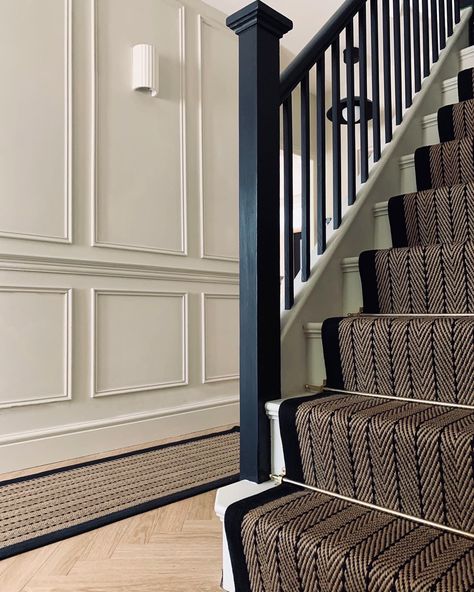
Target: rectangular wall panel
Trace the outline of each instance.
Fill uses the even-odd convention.
[[[94,245],[145,251],[186,254],[185,210],[186,206],[184,48],[184,7],[174,0],[96,0],[95,15],[95,102],[95,181],[93,239]],[[132,46],[139,43],[153,43],[159,62],[159,93],[157,97],[132,90]]]
[[[66,289],[57,289],[14,287],[0,287],[0,407],[19,406],[65,400],[70,398],[71,366],[71,291]]]
[[[71,77],[71,0],[0,0],[0,75],[2,82],[0,103],[0,236],[69,243],[71,239]]]
[[[187,295],[182,293],[123,291],[93,291],[92,364],[92,396],[97,397],[174,387],[187,384]]]
[[[224,27],[213,21],[200,17],[200,132],[201,136],[200,149],[201,203],[201,253],[203,258],[238,261],[238,121],[237,38]]]
[[[235,380],[239,378],[239,299],[238,295],[216,294],[202,294],[202,338],[203,342],[202,375],[202,382],[205,383],[229,380]]]

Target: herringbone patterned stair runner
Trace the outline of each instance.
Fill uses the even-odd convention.
[[[338,393],[324,393],[319,395],[288,401],[279,412],[286,456],[287,478],[349,497],[466,531],[474,530],[474,467],[472,461],[472,446],[474,434],[474,410]]]
[[[474,589],[474,543],[469,539],[318,493],[283,485],[275,489],[236,503],[226,510],[225,524],[238,592],[298,591],[313,592],[448,592],[468,592]]]
[[[439,245],[434,245],[399,248],[365,252],[360,256],[359,264],[363,287],[364,311],[368,313],[415,314],[441,314],[448,313],[457,314],[474,313],[474,246],[473,242],[468,241],[461,243],[446,243]]]
[[[474,136],[474,100],[471,99],[454,105],[448,105],[439,109],[438,114],[438,121],[439,137],[441,142],[445,142],[457,139],[461,139],[470,136]]]
[[[417,149],[415,159],[418,192],[392,198],[389,202],[389,215],[394,248],[362,253],[359,263],[365,313],[324,321],[322,334],[327,380],[323,391],[312,396],[283,401],[279,414],[287,479],[318,489],[312,491],[287,483],[229,507],[225,520],[237,592],[474,592],[474,114],[474,69],[459,74],[458,83],[461,103],[438,110],[441,144]]]
[[[388,207],[393,247],[421,246],[470,241],[474,239],[474,183],[447,187],[442,187],[394,197],[389,200]]]
[[[415,152],[415,162],[417,185],[418,190],[422,190],[474,182],[474,138],[468,137],[462,139],[419,148]]]
[[[322,331],[327,377],[327,386],[331,388],[390,396],[474,406],[474,318],[424,317],[393,318],[389,317],[348,317],[328,319],[324,322]]]

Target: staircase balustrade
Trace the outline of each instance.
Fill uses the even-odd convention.
[[[299,154],[301,162],[301,268],[296,281],[306,282],[311,275],[312,255],[322,255],[326,250],[329,215],[334,232],[341,224],[345,209],[356,202],[358,187],[367,181],[371,166],[380,159],[383,146],[392,140],[394,127],[401,124],[405,111],[410,105],[460,20],[460,1],[455,0],[347,0],[286,69],[280,75],[280,40],[292,27],[291,21],[262,2],[256,1],[229,17],[226,24],[239,35],[240,233],[240,324],[241,478],[257,482],[267,480],[270,472],[270,430],[265,412],[265,402],[280,397],[280,298],[282,292],[285,309],[292,309],[295,300],[294,237],[295,187],[294,154]],[[283,223],[280,229],[280,147],[283,151]],[[283,232],[284,290],[280,285],[280,236]],[[333,104],[326,114],[328,97]],[[295,119],[300,128],[296,135]]]

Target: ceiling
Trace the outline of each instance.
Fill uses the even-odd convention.
[[[268,0],[266,3],[292,20],[294,25],[292,30],[282,39],[282,44],[294,54],[297,54],[334,13],[344,0],[332,0],[329,2],[323,2],[312,0]],[[238,10],[250,2],[250,0],[204,0],[210,5],[228,15]]]

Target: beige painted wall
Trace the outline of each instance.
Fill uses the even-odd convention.
[[[238,419],[238,236],[237,221],[237,38],[224,27],[222,14],[195,0],[0,0],[0,72],[3,82],[0,94],[0,437],[0,472],[234,422]],[[154,43],[160,60],[159,96],[155,98],[131,91],[131,46],[137,43]]]

